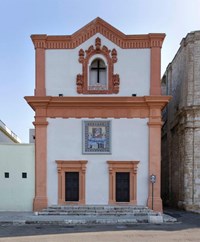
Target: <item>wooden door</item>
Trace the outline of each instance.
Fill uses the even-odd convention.
[[[130,173],[128,172],[116,172],[116,202],[130,202]]]
[[[68,201],[79,201],[79,172],[66,172],[65,175],[65,200]]]

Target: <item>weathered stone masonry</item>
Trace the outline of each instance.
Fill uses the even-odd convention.
[[[163,119],[164,123],[162,131],[162,197],[166,205],[184,208],[187,210],[200,209],[200,31],[190,32],[181,42],[181,45],[173,60],[168,66],[162,80],[162,94],[174,96],[163,112]]]

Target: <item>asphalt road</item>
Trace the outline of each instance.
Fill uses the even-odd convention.
[[[111,225],[75,225],[71,226],[67,225],[42,225],[38,224],[38,225],[33,224],[27,225],[12,225],[4,224],[0,225],[0,237],[0,241],[5,241],[1,239],[2,238],[11,237],[26,236],[51,235],[64,234],[75,233],[100,232],[129,231],[154,231],[171,231],[171,232],[195,229],[197,232],[199,228],[199,242],[200,240],[200,214],[193,213],[189,212],[174,210],[168,210],[164,212],[178,219],[177,223],[159,224],[143,224]]]

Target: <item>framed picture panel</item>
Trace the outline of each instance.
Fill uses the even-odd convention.
[[[96,120],[92,121],[83,121],[83,154],[111,154],[111,121],[105,120],[106,121],[99,120]]]

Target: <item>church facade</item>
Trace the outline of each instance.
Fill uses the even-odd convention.
[[[152,193],[153,197],[154,210],[162,212],[162,202],[160,194],[161,127],[162,125],[161,112],[169,100],[169,96],[161,96],[160,72],[161,49],[165,34],[129,35],[124,34],[100,18],[97,18],[73,34],[62,36],[32,35],[31,37],[35,48],[36,64],[35,95],[24,97],[35,112],[35,197],[33,203],[34,212],[51,205],[57,204],[108,205],[118,204],[143,205],[152,207]],[[152,187],[150,180],[151,175],[155,175],[156,180]]]

